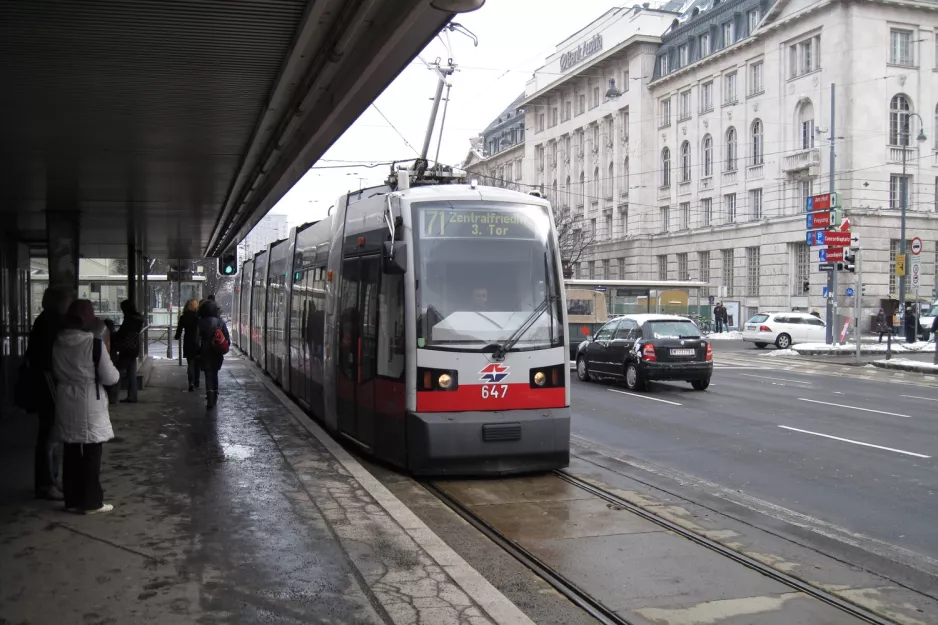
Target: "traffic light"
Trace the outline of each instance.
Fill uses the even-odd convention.
[[[844,252],[844,261],[838,268],[854,273],[856,272],[856,251],[852,249],[846,249]]]
[[[802,286],[803,293],[808,293],[810,290],[810,282],[806,280],[803,283],[803,288]]]
[[[220,275],[230,277],[236,275],[238,271],[238,259],[237,248],[233,248],[225,251],[218,259],[218,272]]]

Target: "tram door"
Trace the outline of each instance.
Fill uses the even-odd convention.
[[[344,259],[341,284],[339,330],[337,356],[336,392],[339,430],[368,447],[374,446],[376,356],[377,342],[378,290],[381,271],[380,255]]]

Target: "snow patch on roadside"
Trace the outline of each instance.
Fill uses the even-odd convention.
[[[721,332],[723,333],[712,332],[705,337],[710,340],[742,340],[742,331],[730,331],[728,332]]]

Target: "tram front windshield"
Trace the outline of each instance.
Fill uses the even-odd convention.
[[[420,203],[414,205],[415,261],[417,286],[418,348],[482,351],[512,339],[514,351],[564,345],[560,291],[561,285],[555,262],[553,239],[546,206],[472,201]]]

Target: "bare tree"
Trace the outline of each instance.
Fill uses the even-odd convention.
[[[580,218],[574,217],[569,209],[563,209],[554,205],[553,210],[565,280],[574,277],[574,268],[584,253],[595,241],[595,234],[589,226]]]

